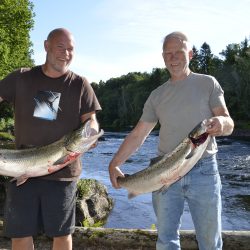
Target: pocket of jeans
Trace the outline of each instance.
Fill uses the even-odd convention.
[[[216,158],[214,157],[207,157],[209,158],[205,158],[201,160],[200,165],[200,170],[202,174],[207,175],[215,175],[219,173],[218,171],[218,167]]]

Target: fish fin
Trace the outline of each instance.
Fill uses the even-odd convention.
[[[53,165],[49,165],[48,168],[48,172],[51,173],[55,172],[63,168],[73,162],[78,158],[80,154],[78,153],[72,153],[70,154],[65,156],[56,161]]]
[[[161,160],[164,156],[158,156],[156,157],[155,157],[151,159],[150,158],[150,162],[149,166],[150,166]]]
[[[25,174],[23,175],[22,175],[18,177],[13,178],[9,181],[13,182],[16,181],[16,186],[19,186],[25,183],[29,177]]]
[[[69,154],[65,156],[64,156],[56,161],[56,162],[53,163],[53,165],[57,165],[68,164],[72,162],[77,159],[77,157],[81,154],[77,153],[73,153],[73,152]]]
[[[197,150],[195,147],[194,149],[192,149],[190,153],[187,155],[185,159],[189,159],[193,157],[195,154]]]
[[[52,165],[49,165],[48,167],[48,171],[50,174],[55,172],[65,167],[76,160],[79,156],[81,154],[75,153],[71,154],[70,154],[62,158],[57,161]]]

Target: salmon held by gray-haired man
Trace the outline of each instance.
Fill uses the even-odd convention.
[[[142,170],[131,175],[125,175],[125,177],[118,177],[117,181],[120,186],[127,189],[129,192],[128,197],[132,198],[140,194],[151,192],[159,190],[159,192],[168,188],[172,184],[181,178],[190,171],[197,162],[201,157],[207,147],[210,140],[210,136],[206,132],[207,129],[206,120],[204,120],[196,126],[182,142],[171,152],[162,156],[157,157],[151,160],[150,165],[146,168]]]

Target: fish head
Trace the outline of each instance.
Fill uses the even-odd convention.
[[[208,126],[207,125],[207,120],[203,120],[190,132],[188,136],[189,138],[195,146],[198,146],[204,143],[207,139],[209,135],[206,131],[207,131]]]
[[[69,151],[76,153],[81,153],[79,154],[86,152],[98,139],[98,138],[102,136],[104,132],[102,129],[98,134],[92,135],[92,130],[90,124],[90,120],[88,120],[83,124],[82,124],[80,128],[72,132],[67,138],[65,144],[66,149]]]

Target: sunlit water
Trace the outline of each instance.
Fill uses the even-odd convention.
[[[98,147],[86,153],[83,157],[83,167],[82,178],[92,178],[96,179],[107,186],[109,195],[114,199],[115,205],[107,221],[105,227],[110,228],[151,228],[156,222],[151,200],[151,194],[144,194],[130,200],[127,197],[127,191],[124,189],[117,190],[112,188],[109,180],[108,165],[112,157],[125,137],[126,133],[104,133],[105,140],[99,142]],[[250,151],[250,142],[239,141],[227,138],[217,139],[219,147],[218,159],[223,188],[222,192],[223,202],[223,210],[222,221],[224,230],[250,230]],[[149,159],[156,156],[158,138],[157,134],[151,134],[144,143],[140,150],[133,155],[123,166],[123,171],[127,173],[133,173],[143,168],[147,167],[149,163]],[[192,229],[194,228],[187,204],[186,204],[182,220],[182,229]]]

